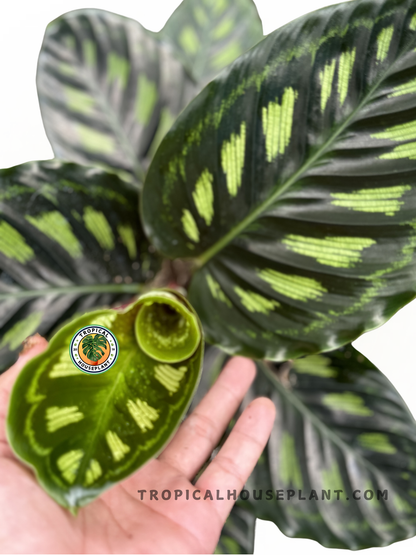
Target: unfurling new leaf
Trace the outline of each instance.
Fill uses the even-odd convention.
[[[74,511],[94,499],[107,488],[129,475],[161,451],[176,429],[191,400],[199,380],[203,356],[203,344],[201,327],[195,311],[182,295],[172,290],[157,290],[144,295],[124,310],[101,310],[85,314],[63,327],[52,339],[46,351],[28,363],[19,375],[12,393],[7,422],[8,439],[16,455],[35,469],[40,484],[58,503]],[[116,337],[119,348],[118,358],[113,366],[103,373],[89,374],[80,371],[71,360],[69,350],[72,338],[80,328],[93,325],[106,327]],[[86,346],[86,355],[92,360],[98,360],[101,342],[96,334]],[[166,325],[167,320],[176,322],[172,329]]]

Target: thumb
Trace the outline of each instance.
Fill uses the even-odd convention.
[[[21,370],[28,361],[45,350],[49,343],[37,333],[24,341],[22,350],[16,363],[8,370],[0,376],[0,458],[7,450],[7,441],[6,436],[5,421],[8,409],[9,400],[11,391],[17,377]]]

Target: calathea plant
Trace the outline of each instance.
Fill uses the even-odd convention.
[[[159,34],[149,33],[136,22],[98,10],[82,10],[63,15],[48,26],[39,59],[37,82],[45,128],[58,159],[28,163],[0,172],[0,305],[2,369],[13,361],[22,339],[36,331],[52,338],[48,350],[25,367],[14,388],[8,420],[8,437],[16,453],[35,468],[42,486],[60,503],[74,511],[156,454],[170,437],[195,393],[206,339],[205,367],[197,397],[211,384],[226,355],[242,354],[258,361],[258,376],[249,396],[268,395],[276,405],[278,415],[270,441],[250,480],[249,490],[272,491],[272,498],[241,498],[227,522],[218,550],[251,551],[255,517],[271,519],[289,536],[313,538],[326,546],[355,549],[384,545],[416,535],[416,422],[387,378],[348,344],[367,330],[377,327],[415,297],[416,215],[416,0],[354,0],[308,14],[263,38],[259,18],[251,0],[184,0]],[[94,325],[107,329],[119,340],[118,370],[85,377],[68,358],[71,339],[81,327]],[[95,400],[85,396],[85,379],[101,384]],[[106,421],[114,421],[114,430],[101,428],[104,397]],[[110,308],[130,301],[123,309]],[[333,493],[322,500],[321,491]]]

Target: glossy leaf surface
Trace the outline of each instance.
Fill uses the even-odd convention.
[[[235,505],[226,521],[221,534],[220,539],[214,554],[252,554],[254,551],[255,525],[255,518],[251,512],[242,507]]]
[[[147,165],[159,142],[187,101],[187,88],[190,82],[182,65],[165,46],[151,36],[138,22],[106,11],[89,9],[70,12],[53,21],[47,28],[38,63],[37,84],[40,105],[46,132],[57,157],[85,164],[94,164],[116,172],[123,178],[138,184],[142,182]]]
[[[416,295],[414,273],[416,182],[415,148],[416,128],[416,2],[412,0],[389,1],[373,0],[335,5],[304,16],[274,32],[236,61],[221,76],[209,84],[182,113],[162,143],[148,172],[144,189],[142,212],[146,231],[154,245],[167,256],[193,259],[197,268],[190,287],[190,299],[202,320],[207,340],[225,349],[228,353],[281,360],[333,349],[354,339],[364,331],[378,326]]]
[[[263,38],[262,24],[257,12],[256,6],[252,0],[184,0],[168,20],[164,28],[159,32],[157,36],[172,43],[185,65],[189,68],[200,88],[211,80],[225,67]]]
[[[93,168],[89,168],[54,160],[28,163],[0,172],[0,371],[7,368],[14,362],[23,339],[36,332],[47,337],[54,329],[76,313],[82,313],[95,307],[125,302],[140,291],[144,282],[152,278],[159,265],[158,258],[149,252],[149,244],[142,231],[137,210],[137,192],[115,176]]]
[[[40,484],[60,504],[73,510],[90,502],[106,489],[130,474],[159,452],[173,434],[189,404],[199,379],[203,353],[203,340],[189,358],[176,364],[150,358],[138,346],[135,335],[135,320],[144,302],[148,302],[152,293],[144,296],[123,311],[107,309],[85,314],[63,327],[52,339],[46,351],[28,363],[19,375],[12,392],[7,424],[8,439],[16,454],[35,469]],[[103,326],[115,335],[119,348],[118,361],[104,373],[84,374],[71,361],[69,350],[73,336],[84,326]],[[192,312],[192,307],[178,293],[170,294]]]
[[[277,415],[269,443],[245,487],[249,492],[262,490],[262,499],[257,501],[251,496],[245,504],[252,507],[256,517],[273,521],[288,536],[314,539],[326,547],[356,549],[386,545],[416,535],[416,423],[403,400],[389,380],[351,345],[325,355],[315,355],[294,361],[290,370],[290,363],[284,363],[279,370],[260,371],[251,391],[252,396],[266,395],[272,399],[277,409]]]

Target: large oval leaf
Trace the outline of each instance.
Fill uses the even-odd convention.
[[[177,115],[189,99],[191,82],[182,65],[163,44],[156,40],[136,21],[108,12],[90,9],[70,12],[53,21],[47,28],[39,58],[37,77],[39,101],[46,132],[57,157],[77,162],[97,165],[118,172],[121,177],[141,184],[150,158]]]
[[[99,170],[53,160],[29,163],[0,171],[0,371],[6,369],[15,360],[22,341],[36,331],[47,336],[59,325],[76,313],[81,313],[93,307],[122,303],[140,291],[144,282],[152,277],[159,264],[158,258],[149,252],[149,244],[144,236],[137,211],[137,192],[114,175]]]
[[[263,38],[262,24],[257,12],[256,6],[252,0],[190,0],[184,0],[174,12],[157,36],[172,43],[186,66],[190,68],[192,74],[200,87],[209,82],[225,67]]]
[[[365,330],[376,327],[415,296],[414,249],[416,245],[415,222],[416,188],[415,140],[416,136],[416,2],[412,0],[389,1],[376,0],[338,4],[301,18],[277,30],[231,65],[221,76],[209,84],[182,113],[160,147],[148,172],[143,193],[144,226],[154,245],[168,256],[192,258],[198,268],[190,287],[190,297],[204,325],[207,339],[231,353],[281,360],[330,349],[354,339]]]
[[[246,485],[251,497],[244,504],[252,508],[256,517],[273,521],[288,536],[314,539],[326,547],[356,549],[387,545],[416,535],[416,423],[402,398],[387,378],[351,345],[325,355],[314,355],[288,363],[281,365],[279,370],[269,369],[262,364],[251,391],[245,402],[260,395],[265,395],[273,399],[277,412],[275,423],[268,445]]]
[[[102,310],[86,314],[63,327],[52,339],[46,351],[33,359],[23,368],[12,391],[7,422],[7,434],[11,447],[22,460],[34,467],[40,484],[57,502],[73,511],[91,501],[110,486],[126,477],[158,453],[173,434],[190,402],[199,379],[203,355],[203,343],[201,333],[198,347],[189,357],[177,363],[167,363],[162,359],[156,360],[145,354],[136,341],[135,322],[138,315],[157,295],[147,294],[123,311]],[[74,365],[70,357],[71,340],[82,327],[103,326],[115,335],[120,351],[114,365],[102,374],[85,374]],[[197,318],[190,304],[178,294],[172,292],[168,294]]]

